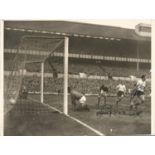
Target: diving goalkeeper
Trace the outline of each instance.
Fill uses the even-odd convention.
[[[82,93],[79,92],[75,90],[70,87],[68,87],[68,93],[70,93],[71,98],[71,102],[73,106],[73,110],[75,111],[76,110],[89,110],[87,105],[86,102],[86,96]]]

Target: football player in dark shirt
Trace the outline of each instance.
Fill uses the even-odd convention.
[[[103,100],[105,105],[106,105],[107,95],[107,94],[109,90],[107,89],[109,88],[104,85],[102,85],[99,90],[98,97],[98,104],[97,105],[99,109],[100,104],[102,96],[104,100]]]

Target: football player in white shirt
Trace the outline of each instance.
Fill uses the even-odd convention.
[[[116,86],[117,93],[117,97],[116,102],[117,110],[118,112],[118,103],[124,98],[126,91],[126,87],[122,82],[122,80],[119,85]]]
[[[130,100],[130,108],[132,108],[140,104],[143,104],[145,100],[145,95],[144,95],[146,84],[146,79],[145,75],[142,75],[140,81],[139,79],[136,85],[136,89],[135,87],[136,91],[135,90],[134,94],[132,94],[132,96]],[[138,98],[140,102],[137,102],[136,104],[133,102],[134,98],[135,97],[137,96],[137,98]]]

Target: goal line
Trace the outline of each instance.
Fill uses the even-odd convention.
[[[41,104],[42,104],[50,109],[51,109],[58,112],[63,115],[64,115],[70,119],[71,119],[76,122],[87,128],[96,134],[96,135],[100,136],[104,136],[106,135],[92,127],[86,123],[80,120],[75,117],[72,116],[68,114],[66,114],[58,109],[48,104],[42,102]],[[39,102],[37,100],[30,98],[33,102],[34,101]]]

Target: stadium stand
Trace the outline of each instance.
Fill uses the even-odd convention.
[[[74,38],[76,39],[71,39],[70,43],[71,45],[70,49],[71,53],[88,54],[92,55],[93,54],[95,53],[95,55],[103,55],[112,56],[127,57],[135,58],[137,57],[136,53],[137,47],[137,42],[128,40],[116,41],[107,40],[101,41],[103,40],[85,39],[78,39]],[[150,51],[150,42],[141,42],[139,46],[140,50],[140,58],[145,58],[149,59],[151,57],[149,53],[147,55],[146,52],[147,52],[146,49],[148,49],[148,51]]]
[[[20,38],[25,35],[34,35],[33,31],[23,31],[25,29],[38,30],[37,36],[41,34],[42,27],[38,26],[42,23],[44,26],[44,30],[48,32],[44,36],[49,36],[48,31],[51,32],[55,35],[63,33],[69,36],[70,41],[69,52],[71,54],[77,54],[83,57],[82,59],[79,57],[73,58],[69,58],[69,75],[78,75],[80,72],[85,73],[89,76],[93,75],[96,76],[104,76],[108,77],[109,75],[112,77],[127,77],[134,76],[139,77],[143,74],[147,74],[150,79],[150,63],[139,63],[139,71],[137,72],[136,68],[137,62],[125,62],[113,60],[99,60],[84,58],[84,55],[95,56],[109,56],[116,57],[133,58],[137,58],[137,48],[139,53],[138,58],[141,59],[151,60],[151,43],[149,37],[141,37],[135,34],[134,30],[115,27],[93,25],[77,23],[68,22],[56,21],[46,24],[46,22],[25,22],[24,25],[22,20],[22,22],[11,22],[11,25],[9,22],[5,22],[5,46],[4,44],[5,50],[11,49],[16,51],[19,44]],[[84,91],[86,93],[96,93],[101,83],[105,81],[101,80],[93,79],[84,79],[70,78],[68,83],[80,91]],[[28,89],[31,91],[39,91],[40,85],[39,76],[35,73],[40,72],[40,63],[35,63],[33,64],[27,64],[26,67],[27,72],[31,72],[35,75],[32,77],[26,77],[25,83],[28,83]],[[61,77],[56,81],[51,77],[46,77],[45,83],[45,87],[46,91],[56,92],[59,90],[63,91],[61,87],[63,82]],[[5,52],[4,57],[5,60],[4,65],[4,70],[9,72],[11,65],[11,61],[15,55],[14,53]],[[54,57],[53,63],[58,73],[63,73],[63,61],[62,57]],[[38,59],[44,54],[48,54],[43,51],[32,51],[28,56],[28,60],[34,59]],[[115,89],[115,87],[118,82],[114,80],[108,81],[104,82],[110,87],[112,93]],[[133,81],[124,81],[129,89],[133,85]],[[47,65],[45,65],[45,73],[51,73],[51,68]],[[8,30],[7,27],[12,28],[20,29],[18,30]],[[57,84],[53,86],[52,83],[56,82]],[[150,91],[150,86],[148,86],[147,90]],[[98,39],[101,37],[103,38],[104,35],[105,39]],[[17,37],[9,37],[13,35]],[[67,28],[73,26],[69,29]]]
[[[133,64],[129,63],[108,62],[101,63],[99,62],[93,61],[89,61],[85,59],[84,61],[80,61],[80,59],[76,59],[78,60],[70,60],[69,63],[69,73],[72,74],[78,74],[79,72],[83,72],[89,75],[107,76],[109,72],[112,76],[121,77],[128,77],[131,75],[135,76],[139,76],[143,74],[149,74],[150,70],[148,69],[147,64],[144,64],[143,70],[139,70],[139,72],[137,72],[135,68],[136,64],[134,62]],[[5,62],[4,69],[7,71],[11,70],[10,69],[12,60],[14,56],[14,54],[5,54]],[[53,63],[56,68],[58,73],[63,73],[63,67],[62,62],[63,64],[62,58],[55,58],[53,61]],[[27,64],[26,66],[26,70],[29,72],[40,72],[40,64],[38,63],[35,63],[31,64]],[[45,65],[45,72],[50,73],[51,71],[50,67],[47,66],[49,65]],[[39,56],[30,55],[29,58],[29,60],[34,59],[34,57],[35,57],[37,61],[37,57],[41,57]],[[62,65],[59,65],[60,64]],[[111,67],[112,66],[114,67]]]
[[[81,92],[88,94],[97,94],[101,84],[105,84],[108,88],[109,86],[109,95],[115,95],[116,91],[116,86],[118,85],[119,81],[113,80],[88,79],[70,78],[69,81],[69,86],[70,86]],[[64,79],[60,78],[56,80],[50,77],[46,77],[45,80],[44,84],[45,94],[46,92],[51,93],[57,93],[58,91],[63,94],[63,90],[62,86],[63,84],[63,80]],[[23,85],[27,86],[28,91],[32,93],[38,93],[40,90],[40,76],[39,76],[35,74],[32,76],[24,78]],[[123,82],[126,86],[128,91],[132,90],[134,85],[137,82],[133,81],[123,81]],[[146,93],[146,95],[149,95],[151,92],[151,83],[149,82],[147,82]],[[128,93],[130,93],[129,91]]]

